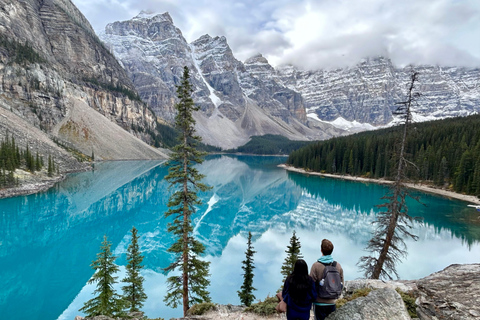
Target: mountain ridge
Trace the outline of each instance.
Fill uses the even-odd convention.
[[[260,53],[242,62],[236,59],[225,37],[204,35],[188,44],[168,13],[158,15],[141,13],[133,19],[109,24],[100,37],[123,64],[143,99],[150,102],[156,114],[171,122],[175,100],[175,85],[178,81],[180,68],[185,65],[191,69],[194,100],[202,110],[195,115],[197,122],[197,130],[206,143],[226,148],[233,148],[243,144],[253,135],[279,134],[294,140],[317,140],[394,125],[398,121],[393,114],[396,108],[396,103],[404,100],[411,67],[401,68],[394,66],[390,60],[382,57],[363,59],[356,66],[342,69],[303,71],[291,66],[272,67]],[[415,70],[420,72],[419,90],[424,92],[424,100],[415,121],[473,114],[480,111],[480,69],[427,66],[414,66]],[[145,77],[151,81],[148,85],[141,81]],[[162,30],[166,30],[167,38],[159,34]],[[146,48],[147,39],[154,47]],[[149,55],[141,54],[149,49]]]
[[[276,82],[277,89],[271,90],[261,81],[250,74],[243,63],[235,58],[225,37],[213,37],[205,35],[188,44],[180,30],[168,19],[158,19],[146,18],[140,14],[132,19],[107,25],[104,32],[100,37],[122,63],[136,86],[142,99],[150,103],[156,114],[170,122],[173,115],[173,106],[176,100],[175,89],[183,66],[187,66],[191,71],[191,82],[194,88],[193,98],[202,111],[195,114],[197,122],[196,128],[206,143],[226,148],[232,148],[246,143],[252,135],[281,134],[293,140],[312,139],[320,139],[328,137],[324,132],[310,126],[302,114],[304,107],[300,95]],[[332,125],[317,124],[340,135]]]
[[[41,130],[36,133],[44,136],[32,135],[29,143],[33,145],[45,138],[58,140],[72,145],[79,152],[89,155],[94,152],[97,160],[166,158],[163,153],[151,147],[156,134],[157,121],[156,116],[146,105],[137,99],[136,89],[124,70],[96,35],[88,21],[70,0],[0,0],[2,10],[0,14],[0,36],[1,40],[0,53],[0,102],[6,113],[6,117],[19,116],[32,126]],[[60,168],[65,171],[74,171],[75,163],[62,158]],[[24,135],[25,129],[18,125],[15,132],[19,137]],[[0,136],[6,134],[2,129]],[[90,120],[94,118],[96,125]]]

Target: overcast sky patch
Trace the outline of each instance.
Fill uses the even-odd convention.
[[[208,0],[73,0],[97,32],[103,31],[107,23],[131,19],[144,9],[159,13],[169,12],[175,24],[182,32],[187,41],[192,42],[205,34],[216,36],[225,36],[236,58],[242,61],[260,52],[274,65],[291,63],[305,69],[333,68],[353,65],[363,58],[375,56],[386,56],[399,66],[411,64],[437,64],[448,66],[480,67],[480,0],[405,0],[401,1],[379,0],[280,0],[270,1],[248,0],[242,1]]]

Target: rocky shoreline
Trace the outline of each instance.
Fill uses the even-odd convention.
[[[410,183],[406,183],[407,187],[424,192],[438,195],[471,203],[473,204],[480,205],[480,199],[475,196],[460,194],[455,192],[437,188],[421,184]],[[375,179],[359,177],[347,175],[339,175],[307,171],[303,169],[292,167],[285,164],[281,164],[277,166],[289,171],[310,175],[322,176],[330,178],[341,179],[360,182],[368,183],[372,183],[383,184],[388,185],[393,183],[393,181],[386,180],[380,179]]]
[[[15,187],[0,189],[0,199],[5,198],[28,195],[46,191],[51,188],[57,183],[62,181],[66,178],[68,173],[81,172],[90,170],[92,168],[89,166],[80,166],[76,169],[61,174],[57,174],[51,177],[50,177],[44,172],[33,174],[27,172],[23,170],[17,169],[15,175],[21,177],[19,186]]]

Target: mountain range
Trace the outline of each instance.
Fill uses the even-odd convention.
[[[300,70],[292,66],[272,67],[260,53],[243,62],[236,59],[225,37],[205,35],[189,44],[168,13],[154,14],[143,12],[129,20],[107,24],[104,33],[97,36],[87,20],[70,0],[0,0],[0,136],[10,133],[23,148],[30,144],[45,157],[53,153],[63,171],[79,169],[74,154],[94,154],[97,160],[166,158],[165,152],[151,146],[162,140],[158,124],[172,124],[175,115],[176,89],[185,66],[190,67],[194,101],[201,108],[195,115],[197,131],[205,143],[227,149],[243,145],[254,135],[277,134],[293,140],[318,140],[391,125],[396,121],[393,113],[398,102],[404,99],[412,67],[395,67],[388,58],[378,57],[365,59],[353,67],[331,70]],[[480,108],[480,70],[437,66],[414,66],[420,74],[418,88],[423,96],[416,109],[415,120],[420,121],[436,118],[463,116],[478,112]]]
[[[111,50],[123,66],[144,101],[148,102],[156,114],[168,121],[172,121],[175,98],[175,89],[185,65],[191,69],[193,85],[196,89],[193,95],[195,101],[202,109],[196,114],[197,130],[207,143],[225,148],[236,147],[245,143],[252,135],[279,134],[289,138],[307,140],[320,139],[393,125],[397,120],[394,115],[398,103],[405,99],[407,86],[413,69],[421,74],[416,88],[423,94],[415,111],[415,121],[470,115],[480,110],[480,69],[433,66],[395,67],[389,59],[383,57],[367,58],[352,67],[332,70],[300,70],[290,65],[273,68],[260,53],[242,62],[236,59],[225,37],[204,35],[189,44],[168,13],[160,14],[142,12],[130,20],[108,24],[100,37]]]

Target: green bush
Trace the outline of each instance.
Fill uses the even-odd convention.
[[[211,310],[215,310],[216,309],[216,305],[213,303],[206,302],[204,303],[196,304],[189,308],[188,311],[188,315],[202,315]]]
[[[260,301],[257,303],[253,304],[245,309],[246,312],[249,312],[264,316],[272,315],[277,313],[276,309],[275,309],[278,303],[278,299],[275,297],[268,297],[263,301],[264,302]]]
[[[417,306],[415,302],[417,300],[416,299],[413,294],[408,293],[401,290],[397,288],[396,290],[401,296],[403,300],[409,314],[411,318],[417,318],[416,307]]]

